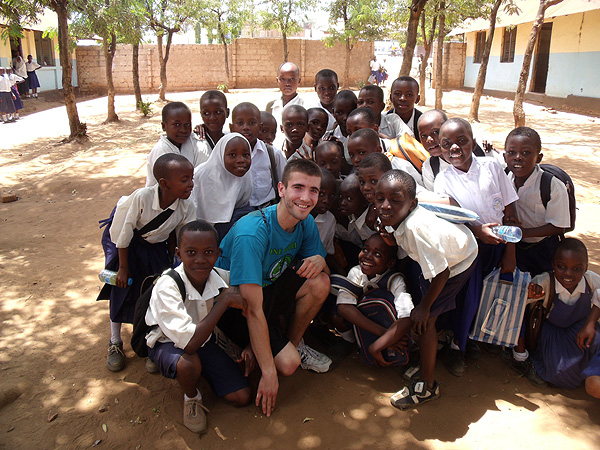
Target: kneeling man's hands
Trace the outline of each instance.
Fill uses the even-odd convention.
[[[320,273],[324,271],[326,267],[326,263],[324,258],[318,254],[314,256],[308,257],[303,260],[302,264],[297,271],[297,274],[302,277],[309,279],[314,278]]]

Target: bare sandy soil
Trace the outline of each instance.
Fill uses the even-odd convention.
[[[276,410],[271,418],[264,417],[255,406],[235,409],[217,400],[203,384],[205,403],[210,409],[208,434],[198,437],[182,426],[182,394],[175,382],[145,372],[144,364],[126,344],[127,368],[118,374],[105,369],[105,355],[109,336],[107,303],[94,301],[100,286],[97,274],[104,264],[97,221],[106,217],[119,197],[144,185],[145,157],[160,135],[160,104],[153,104],[155,113],[149,120],[134,112],[132,96],[119,96],[116,103],[121,122],[105,125],[106,97],[78,103],[81,119],[88,124],[89,143],[56,145],[69,132],[65,110],[58,102],[31,107],[32,100],[25,101],[26,117],[14,124],[0,125],[0,191],[17,193],[19,201],[0,206],[0,449],[92,448],[144,449],[391,449],[600,449],[600,403],[588,397],[582,389],[536,388],[510,370],[501,359],[484,353],[480,362],[470,362],[464,378],[453,378],[439,362],[436,376],[442,384],[442,398],[417,410],[402,412],[390,406],[388,397],[403,386],[403,380],[396,371],[367,368],[355,354],[336,360],[331,372],[319,375],[302,371],[282,381]],[[600,141],[597,119],[569,113],[545,111],[540,107],[526,104],[528,123],[541,133],[546,160],[565,168],[575,180],[579,206],[576,235],[584,239],[590,251],[591,269],[600,271],[600,204],[598,186],[600,179]],[[476,126],[477,133],[502,149],[505,135],[512,127],[512,102],[485,97],[482,102],[482,123]],[[451,116],[467,116],[471,95],[455,91],[444,94],[444,104]],[[254,101],[261,109],[276,91],[259,90],[229,93],[230,107],[241,101]],[[194,111],[194,123],[199,123],[198,102],[201,92],[170,94],[168,99],[185,101]],[[129,339],[130,328],[125,327],[124,339]],[[429,104],[434,94],[428,91]]]

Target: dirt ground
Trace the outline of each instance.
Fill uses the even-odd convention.
[[[144,185],[146,155],[160,135],[160,104],[153,104],[154,115],[147,119],[134,112],[132,96],[118,96],[116,105],[121,122],[105,125],[106,97],[79,102],[78,109],[91,137],[89,143],[56,145],[68,132],[67,114],[58,101],[25,100],[25,117],[16,123],[0,126],[0,192],[14,192],[20,200],[0,206],[0,449],[104,448],[125,449],[402,449],[600,449],[600,402],[587,396],[584,389],[536,388],[510,370],[500,358],[484,353],[479,362],[469,362],[464,378],[452,377],[439,361],[435,376],[442,384],[442,398],[417,410],[402,412],[390,406],[388,397],[404,385],[397,371],[367,368],[354,353],[343,359],[336,357],[331,372],[322,375],[301,371],[281,382],[277,409],[270,419],[262,415],[255,406],[235,409],[217,400],[203,384],[205,403],[210,410],[208,434],[198,437],[182,425],[182,394],[174,381],[146,373],[143,363],[126,344],[127,366],[121,373],[110,373],[104,366],[109,333],[107,303],[94,301],[100,286],[97,275],[104,263],[97,220],[107,217],[118,198]],[[600,141],[597,119],[580,115],[551,111],[526,103],[527,122],[541,133],[546,161],[562,166],[574,178],[579,206],[575,235],[584,239],[590,251],[590,268],[600,271],[600,246],[598,185],[600,178]],[[505,136],[512,127],[512,102],[484,97],[476,133],[502,149]],[[467,116],[471,95],[455,90],[444,94],[444,106],[451,116]],[[277,94],[272,89],[229,93],[230,107],[241,101],[253,101],[261,108]],[[201,92],[170,94],[169,100],[184,100],[194,111],[194,123],[199,123],[198,102]],[[131,329],[125,326],[124,339],[129,339]],[[427,92],[430,106],[434,93]]]

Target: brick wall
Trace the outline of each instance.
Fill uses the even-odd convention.
[[[168,91],[179,91],[213,89],[226,80],[223,45],[172,45],[167,68]],[[277,39],[238,39],[228,46],[228,58],[231,78],[228,84],[230,88],[262,88],[275,87],[276,72],[283,59],[283,48],[282,41]],[[289,60],[295,62],[300,68],[303,86],[312,86],[316,72],[324,68],[334,69],[341,78],[344,72],[345,54],[344,46],[340,44],[328,49],[321,41],[292,39],[288,41]],[[85,92],[101,92],[106,90],[106,85],[103,50],[101,46],[78,46],[77,51],[77,67],[80,91]],[[157,92],[160,85],[160,70],[157,45],[141,45],[139,52],[140,85],[143,93]],[[113,64],[113,74],[116,93],[129,93],[133,91],[131,68],[132,62],[132,49],[130,45],[118,45]],[[351,54],[350,83],[369,78],[369,61],[373,53],[373,44],[369,42],[361,42],[356,45]]]

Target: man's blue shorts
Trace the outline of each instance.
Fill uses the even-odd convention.
[[[237,364],[216,344],[214,335],[201,347],[196,352],[200,360],[202,367],[202,374],[218,397],[223,397],[228,394],[238,391],[249,386],[248,381]],[[160,372],[164,377],[172,379],[176,378],[177,372],[177,364],[181,356],[185,353],[183,349],[176,348],[172,342],[163,343],[157,342],[154,347],[148,349],[149,358],[156,364]]]

